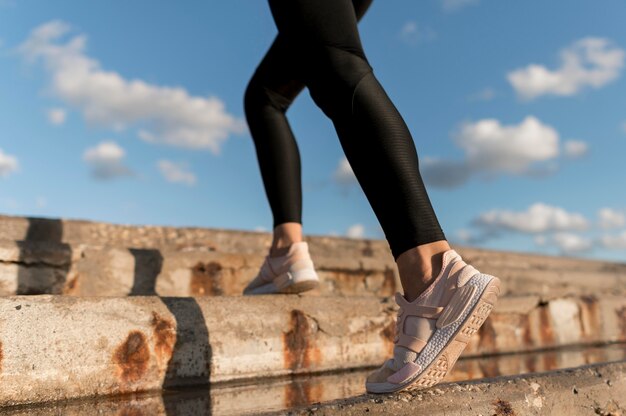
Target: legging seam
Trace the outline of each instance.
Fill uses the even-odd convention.
[[[355,86],[351,97],[351,113],[349,114],[353,115],[354,113],[354,98],[356,94],[356,92],[361,83],[366,76],[372,73],[372,71],[368,71],[370,72],[366,72],[359,80]]]

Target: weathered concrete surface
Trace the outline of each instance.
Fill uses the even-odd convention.
[[[309,373],[379,365],[392,354],[396,306],[390,297],[380,299],[372,296],[342,297],[282,296],[169,298],[135,296],[118,298],[33,295],[0,298],[0,405],[38,402],[93,395],[152,390],[171,386],[194,385],[281,375]],[[504,297],[498,304],[480,332],[474,335],[463,355],[523,351],[557,346],[626,340],[626,299],[622,297],[605,297],[590,308],[588,299],[566,298],[539,303],[539,297],[509,298]]]
[[[36,295],[0,298],[0,337],[2,356],[0,363],[0,405],[38,402],[101,394],[115,394],[159,389],[165,387],[213,383],[221,381],[347,368],[377,363],[389,351],[380,332],[390,317],[375,297],[356,299],[326,298],[322,301],[313,297],[284,296],[278,303],[275,296],[238,297],[166,298],[136,296],[121,298]]]
[[[89,296],[151,295],[156,293],[165,296],[193,296],[240,295],[245,286],[257,273],[264,259],[265,251],[252,254],[217,251],[199,247],[177,250],[170,246],[158,248],[127,248],[102,245],[57,243],[48,241],[18,241],[0,240],[0,295],[31,294],[67,294]],[[503,294],[540,294],[545,298],[560,297],[568,295],[626,295],[626,267],[611,263],[465,249],[460,252],[480,270],[500,277],[503,282]],[[401,289],[397,268],[386,256],[372,257],[354,254],[355,246],[362,245],[363,241],[353,241],[353,249],[328,253],[335,243],[329,242],[311,248],[311,253],[322,283],[319,289],[306,293],[307,296],[326,295],[365,295],[388,296]]]
[[[240,295],[247,284],[258,272],[266,254],[245,254],[212,251],[198,248],[180,251],[169,248],[153,249],[122,248],[81,244],[62,244],[44,241],[14,241],[0,240],[0,295],[5,296],[20,294],[64,294],[82,296],[116,296],[135,295],[198,296]],[[396,267],[373,259],[315,256],[314,262],[321,281],[321,287],[305,295],[364,295],[391,296],[400,285]]]
[[[458,383],[439,384],[427,390],[420,391],[410,390],[389,395],[367,395],[316,405],[280,413],[291,415],[391,415],[413,415],[417,414],[450,416],[457,415],[491,415],[502,416],[525,415],[623,415],[626,410],[626,361],[620,361],[532,375],[511,376]]]
[[[280,377],[249,383],[239,383],[207,388],[170,389],[163,393],[134,394],[129,397],[99,397],[90,399],[44,403],[23,408],[2,409],[1,414],[14,416],[31,415],[35,416],[101,414],[155,416],[246,415],[272,411],[287,410],[301,406],[309,406],[315,403],[347,398],[365,394],[364,381],[372,369],[368,369],[318,374],[314,376]],[[538,371],[545,371],[572,367],[601,362],[626,360],[626,344],[605,346],[592,348],[556,350],[526,354],[502,355],[485,358],[466,358],[459,360],[444,382],[508,375],[519,375],[517,362],[554,363],[558,367],[545,367]],[[485,371],[468,373],[466,369],[479,367]]]

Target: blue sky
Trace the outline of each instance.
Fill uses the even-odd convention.
[[[272,220],[243,111],[243,95],[247,82],[277,33],[266,1],[141,1],[52,1],[0,0],[0,213],[95,220],[121,223],[270,230]],[[375,0],[359,25],[363,46],[376,75],[402,115],[413,136],[431,199],[449,241],[480,247],[626,261],[626,167],[626,81],[624,73],[626,42],[626,3],[622,0],[505,2],[493,0]],[[287,113],[302,155],[304,233],[312,235],[333,234],[383,239],[383,232],[346,162],[332,123],[313,102],[305,88]]]

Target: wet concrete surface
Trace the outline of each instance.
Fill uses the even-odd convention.
[[[152,393],[130,394],[115,397],[104,396],[30,406],[25,405],[0,409],[1,415],[79,415],[90,414],[128,416],[158,415],[177,416],[218,415],[244,415],[287,410],[292,408],[365,394],[364,379],[374,368],[303,376],[279,377],[234,383],[221,383],[209,388],[169,389]],[[453,370],[440,385],[450,382],[541,372],[598,363],[626,360],[626,342],[592,347],[575,347],[520,354],[507,354],[485,357],[460,358]]]

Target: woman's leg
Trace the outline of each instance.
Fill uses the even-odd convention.
[[[244,110],[254,143],[267,197],[273,214],[273,239],[270,255],[279,256],[287,252],[289,245],[302,240],[302,202],[300,157],[296,141],[286,116],[286,111],[305,86],[299,75],[299,69],[284,41],[283,36],[279,33],[248,83],[244,97]],[[353,0],[352,5],[354,12],[359,19],[365,14],[372,0]]]
[[[433,210],[419,172],[416,149],[406,124],[375,76],[363,51],[357,27],[357,16],[349,0],[268,0],[279,31],[292,55],[299,74],[314,101],[333,122],[345,154],[383,229],[398,267],[405,294],[396,293],[396,301],[400,307],[396,321],[393,356],[366,378],[365,386],[368,392],[383,393],[398,391],[413,383],[421,387],[428,387],[442,380],[457,360],[472,334],[476,332],[493,307],[499,292],[499,279],[479,272],[462,260],[458,253],[450,249]]]
[[[333,122],[343,149],[356,177],[383,229],[393,255],[398,264],[401,278],[407,299],[411,300],[424,289],[431,278],[437,275],[442,253],[449,248],[430,202],[419,171],[417,153],[412,137],[403,119],[375,76],[363,50],[357,27],[357,16],[349,0],[268,0],[277,27],[299,68],[299,72],[314,101]]]
[[[304,87],[304,83],[298,79],[294,64],[289,58],[285,43],[279,34],[258,66],[248,84],[244,97],[244,108],[247,121],[255,146],[257,158],[266,194],[273,216],[273,239],[270,251],[271,256],[281,256],[293,242],[302,241],[302,227],[301,222],[302,202],[300,153],[285,112]]]

